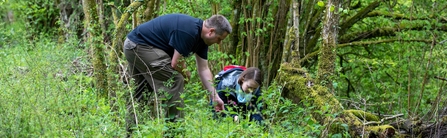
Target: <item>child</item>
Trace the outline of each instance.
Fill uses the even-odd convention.
[[[261,115],[261,100],[257,101],[261,94],[260,88],[262,83],[262,74],[259,68],[253,67],[247,68],[240,66],[231,65],[227,66],[223,70],[216,75],[216,82],[217,84],[216,89],[220,98],[222,99],[225,105],[224,111],[225,110],[233,109],[231,110],[239,113],[243,113],[244,116],[247,113],[251,113],[250,117],[250,121],[256,121],[260,124],[263,119]],[[231,114],[235,122],[239,120],[239,116],[236,114]],[[222,116],[226,116],[226,114],[222,113]]]

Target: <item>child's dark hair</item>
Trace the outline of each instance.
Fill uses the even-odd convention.
[[[259,68],[255,67],[252,67],[248,68],[240,74],[238,81],[238,85],[239,84],[241,85],[243,80],[248,80],[252,79],[256,81],[259,85],[260,87],[262,84],[263,76],[261,70]]]

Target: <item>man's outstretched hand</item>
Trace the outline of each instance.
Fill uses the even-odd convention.
[[[214,101],[212,101],[214,105],[214,108],[216,112],[220,112],[220,111],[224,110],[224,104],[222,100],[219,96],[215,96],[211,99]]]

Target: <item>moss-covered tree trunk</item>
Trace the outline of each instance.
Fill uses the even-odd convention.
[[[159,4],[155,1],[157,0],[150,0],[148,3],[147,1],[146,8],[143,14],[143,18],[142,22],[145,22],[151,20],[155,15],[154,11],[154,7],[158,6],[160,6],[155,4]]]
[[[293,1],[292,5],[293,7],[293,17],[292,19],[293,23],[294,33],[293,31],[295,38],[296,36],[293,46],[291,53],[290,51],[290,55],[294,60],[295,61],[299,61],[300,57],[300,48],[299,50],[300,44],[299,45],[300,35],[300,30],[299,25],[300,27],[300,20],[299,22],[300,16],[299,10],[298,8],[300,7],[300,3],[296,2],[298,1]],[[286,61],[288,61],[288,58],[286,58]],[[290,33],[292,33],[291,31]]]
[[[83,5],[83,9],[85,17],[84,23],[85,23],[86,32],[87,36],[87,45],[91,48],[92,54],[92,59],[94,74],[95,82],[95,86],[98,90],[99,93],[98,93],[100,97],[107,97],[107,80],[105,60],[105,55],[104,46],[102,42],[102,32],[99,21],[97,9],[95,0],[84,0],[82,1]]]
[[[321,137],[326,137],[330,134],[339,134],[348,133],[352,136],[369,136],[388,137],[396,135],[396,131],[391,125],[377,126],[368,126],[363,122],[370,121],[379,121],[380,119],[376,116],[362,111],[352,110],[344,110],[340,102],[335,97],[333,94],[332,82],[334,71],[336,54],[335,50],[337,43],[338,25],[339,19],[338,10],[340,5],[339,0],[328,0],[326,4],[325,19],[323,23],[322,34],[322,43],[321,51],[318,55],[320,59],[318,61],[319,65],[317,77],[315,81],[307,75],[307,72],[301,69],[299,64],[292,62],[291,64],[285,63],[281,65],[280,74],[276,76],[277,81],[284,85],[283,96],[291,100],[295,103],[299,104],[301,99],[309,99],[315,109],[312,114],[315,120],[326,126],[326,130],[322,131]],[[330,114],[332,115],[337,114],[337,116],[327,116]],[[344,127],[342,126],[348,126],[348,130]],[[289,34],[293,34],[292,30]]]
[[[322,42],[321,52],[319,55],[318,66],[317,83],[328,88],[333,93],[333,89],[332,80],[334,75],[335,63],[336,54],[336,50],[338,31],[339,16],[338,12],[340,7],[340,0],[328,0],[326,5],[325,16],[324,23],[323,21]]]
[[[292,64],[285,63],[281,65],[279,73],[276,78],[276,81],[285,86],[283,88],[282,96],[291,100],[295,103],[299,104],[302,99],[306,99],[311,100],[310,103],[313,103],[312,107],[315,107],[311,114],[315,120],[327,127],[321,134],[322,137],[327,137],[328,134],[341,134],[348,132],[352,137],[361,136],[366,136],[364,137],[372,136],[389,137],[397,135],[397,133],[394,127],[390,125],[383,125],[379,126],[376,124],[369,125],[365,122],[372,121],[380,121],[379,117],[363,111],[353,110],[344,110],[343,107],[331,92],[326,87],[317,84],[313,84],[314,80],[308,76],[306,76],[307,72],[299,68],[294,67]],[[348,126],[348,130],[344,127],[343,123]],[[329,115],[339,114],[336,116],[327,116]]]
[[[120,65],[122,65],[119,60],[122,55],[122,50],[125,37],[126,36],[128,32],[125,28],[125,26],[131,14],[143,4],[142,2],[135,1],[128,6],[126,11],[122,14],[120,19],[118,20],[120,21],[113,21],[117,23],[115,31],[114,30],[115,37],[112,42],[112,46],[109,52],[108,53],[108,59],[109,66],[107,70],[108,74],[108,78],[107,79],[109,83],[109,95],[111,104],[113,105],[113,99],[115,96],[116,91],[118,87],[118,80],[128,80],[124,78],[118,78],[121,76],[126,76],[125,73]]]

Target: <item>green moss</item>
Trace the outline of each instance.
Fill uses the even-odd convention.
[[[368,127],[368,131],[369,130],[376,132],[381,132],[387,129],[394,129],[394,127],[390,125],[382,125],[380,126],[372,126]]]
[[[313,119],[321,123],[329,126],[329,133],[336,134],[344,134],[348,130],[350,135],[355,136],[360,135],[358,129],[365,128],[364,124],[359,120],[362,119],[372,121],[379,121],[380,118],[370,113],[359,110],[344,110],[341,104],[329,90],[327,87],[317,84],[310,86],[305,85],[310,81],[314,83],[314,80],[308,77],[305,77],[306,71],[299,68],[294,68],[292,64],[286,63],[282,65],[276,80],[284,85],[283,93],[283,97],[290,99],[295,103],[299,103],[301,99],[305,99],[311,100],[315,109],[312,114]],[[390,136],[394,137],[398,134],[392,126],[388,125],[376,126],[372,127],[366,126],[368,128],[368,132],[360,131],[366,133],[373,134],[377,136]]]
[[[284,97],[290,99],[296,103],[299,103],[301,99],[306,99],[304,98],[310,99],[313,104],[312,106],[316,107],[317,111],[314,116],[316,120],[322,122],[326,122],[326,120],[333,120],[332,116],[327,116],[327,114],[333,114],[341,112],[342,107],[338,101],[328,90],[326,87],[320,85],[306,86],[310,82],[315,82],[311,78],[306,76],[306,71],[298,68],[291,67],[291,64],[284,64],[281,66],[281,70],[278,76],[279,81],[284,84],[284,88],[283,95]]]
[[[371,126],[367,127],[367,129],[366,130],[370,132],[369,135],[370,137],[374,135],[380,137],[402,137],[395,129],[393,126],[389,125],[383,125],[379,126]]]
[[[377,116],[373,114],[360,110],[345,110],[345,112],[348,112],[353,114],[361,120],[372,121],[380,121],[380,118]]]

